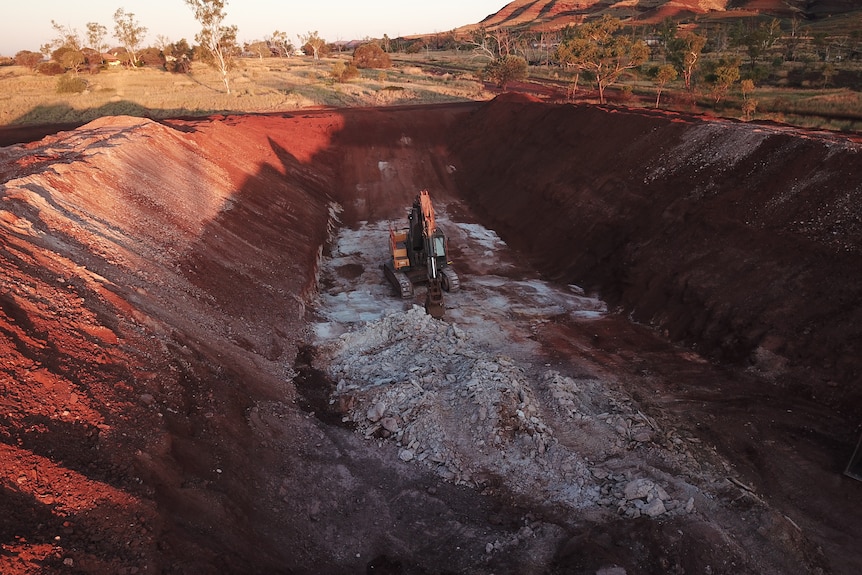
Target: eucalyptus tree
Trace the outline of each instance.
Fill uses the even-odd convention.
[[[138,66],[138,61],[137,53],[142,43],[147,32],[147,28],[141,25],[135,18],[134,13],[127,13],[123,8],[119,8],[114,14],[113,18],[115,23],[114,31],[114,35],[124,46],[129,56],[133,66]]]
[[[211,63],[221,75],[227,94],[231,94],[228,73],[232,66],[233,57],[237,47],[237,26],[224,26],[226,0],[185,0],[186,4],[194,11],[195,18],[202,27],[200,32],[194,38],[207,52],[211,58]]]
[[[579,71],[588,71],[593,74],[599,94],[600,103],[605,103],[605,88],[616,82],[624,71],[639,66],[649,58],[649,49],[645,42],[635,39],[629,34],[619,33],[623,25],[620,19],[605,15],[600,19],[582,24],[574,29],[572,36],[561,43],[557,50],[557,58],[562,64],[573,66]]]

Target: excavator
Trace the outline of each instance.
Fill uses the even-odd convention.
[[[442,230],[436,225],[434,209],[428,191],[422,189],[415,199],[408,215],[409,224],[407,228],[395,231],[390,224],[390,244],[391,258],[383,265],[384,275],[404,300],[414,296],[414,283],[428,283],[424,310],[434,318],[443,318],[444,312],[443,291],[452,292],[459,290],[460,281],[454,270],[450,267],[447,254],[447,240]]]

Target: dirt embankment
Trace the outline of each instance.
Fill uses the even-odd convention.
[[[251,463],[268,457],[247,427],[248,408],[260,398],[291,399],[285,381],[300,338],[305,300],[314,287],[317,252],[327,235],[329,188],[334,172],[324,159],[309,169],[309,157],[319,157],[339,119],[325,115],[300,123],[289,117],[269,117],[264,126],[247,117],[241,131],[229,119],[168,127],[146,120],[113,117],[32,144],[0,149],[3,184],[0,207],[0,362],[0,412],[0,497],[2,501],[0,571],[7,573],[49,572],[71,566],[92,573],[175,572],[236,572],[284,564],[280,544],[259,531],[273,529],[267,489],[274,475],[266,466]]]
[[[556,280],[577,283],[600,293],[614,307],[719,361],[732,361],[778,376],[791,366],[803,367],[806,375],[784,382],[802,394],[818,397],[844,410],[860,405],[859,377],[862,372],[862,188],[861,143],[830,134],[806,134],[775,127],[643,111],[535,103],[524,97],[498,98],[461,125],[451,140],[458,160],[457,181],[464,197],[508,243],[530,256],[540,270]]]

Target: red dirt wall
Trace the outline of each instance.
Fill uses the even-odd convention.
[[[159,573],[274,572],[285,564],[283,540],[259,533],[276,525],[268,488],[273,472],[253,463],[269,458],[247,426],[247,411],[257,399],[291,400],[283,380],[301,339],[303,305],[313,285],[318,246],[326,239],[330,182],[334,177],[323,156],[311,171],[307,161],[328,143],[332,115],[303,121],[301,138],[291,117],[269,117],[264,125],[249,117],[240,133],[230,120],[173,123],[177,129],[136,118],[107,118],[29,145],[0,149],[2,181],[0,224],[0,505],[0,573],[47,573],[71,568],[87,573]]]
[[[484,105],[452,134],[452,148],[459,161],[456,178],[464,196],[512,246],[527,253],[544,273],[559,281],[572,282],[601,293],[614,307],[713,357],[773,370],[787,362],[810,369],[805,378],[785,383],[836,405],[847,399],[858,405],[862,352],[862,145],[835,135],[791,133],[776,127],[624,109],[538,103],[521,96],[506,96]]]

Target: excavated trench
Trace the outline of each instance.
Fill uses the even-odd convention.
[[[550,104],[508,94],[488,103],[164,121],[111,117],[31,143],[0,148],[0,259],[0,345],[2,365],[0,425],[0,571],[12,574],[69,570],[90,573],[854,573],[862,570],[862,484],[842,475],[860,430],[862,347],[862,144],[845,136],[657,112]],[[446,318],[436,321],[391,293],[378,266],[386,256],[388,222],[400,223],[419,188],[431,191],[463,288],[447,297]]]

